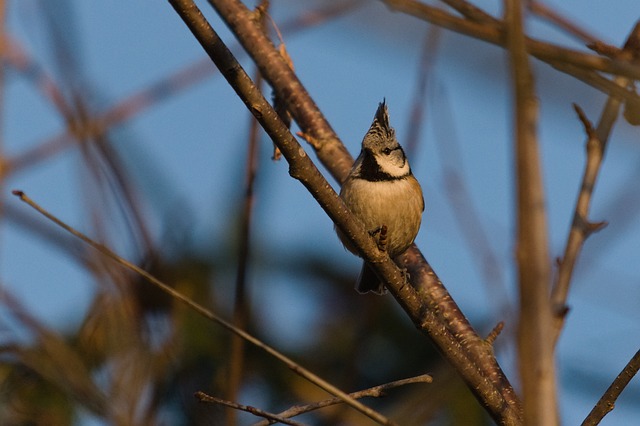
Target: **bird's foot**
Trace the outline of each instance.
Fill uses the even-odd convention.
[[[386,252],[387,238],[387,226],[385,225],[380,226],[382,227],[377,228],[374,230],[369,232],[372,237],[376,238],[378,247],[381,252]]]

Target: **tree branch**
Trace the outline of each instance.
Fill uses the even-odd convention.
[[[591,80],[584,77],[585,72],[597,74],[598,71],[640,80],[640,65],[633,62],[617,59],[612,59],[577,51],[530,38],[525,36],[526,47],[529,54],[567,74],[573,75],[576,67],[583,71],[582,75],[576,77],[589,84]],[[458,17],[438,8],[424,4],[414,0],[381,0],[392,9],[400,11],[431,23],[456,32],[503,47],[507,47],[507,39],[504,24],[500,20],[500,25],[478,23],[467,19]],[[625,100],[640,101],[640,97],[632,91],[626,90],[623,92]],[[599,90],[605,90],[608,86],[600,84],[592,86]]]
[[[366,397],[381,397],[385,396],[385,391],[409,384],[420,383],[432,383],[432,377],[424,373],[424,375],[398,380],[348,394],[354,398],[359,399]],[[289,418],[310,412],[311,411],[338,404],[344,402],[338,398],[331,398],[325,400],[310,404],[294,406],[284,411],[277,414],[279,417]],[[267,421],[262,421],[252,426],[265,426],[272,423]]]
[[[555,25],[569,34],[586,43],[592,43],[598,40],[587,31],[548,6],[537,0],[527,0],[526,5],[531,13]]]
[[[587,159],[574,211],[572,224],[569,233],[563,256],[559,264],[559,268],[551,296],[552,306],[554,310],[554,341],[557,341],[563,327],[567,311],[566,302],[575,265],[586,239],[596,228],[590,226],[588,218],[592,196],[606,150],[608,139],[612,128],[619,114],[622,100],[614,96],[610,96],[603,109],[596,129],[592,129],[591,125],[581,109],[577,106],[577,111],[587,133]],[[622,53],[630,60],[640,57],[640,21],[638,21],[628,37]],[[617,77],[614,82],[620,87],[627,87],[630,81],[624,77]]]
[[[134,272],[173,298],[183,303],[195,312],[235,334],[261,349],[280,361],[297,374],[331,394],[340,397],[347,403],[381,424],[388,425],[395,425],[385,417],[355,400],[347,394],[320,377],[298,364],[288,357],[245,331],[236,327],[232,324],[155,277],[140,267],[121,257],[104,245],[97,242],[62,221],[30,199],[23,191],[13,189],[12,193],[55,224],[92,247],[106,257],[114,261],[129,270]]]
[[[241,404],[212,396],[201,391],[197,391],[194,396],[201,402],[206,403],[218,404],[238,410],[248,412],[255,415],[255,416],[262,417],[269,420],[269,423],[277,422],[288,425],[295,426],[304,426],[304,424],[299,422],[293,421],[276,414],[270,413],[255,407]]]
[[[413,287],[404,285],[404,281],[395,264],[385,256],[381,256],[368,234],[363,234],[360,226],[350,224],[351,216],[342,204],[335,205],[335,194],[326,182],[316,180],[316,169],[307,157],[300,158],[301,146],[293,149],[290,156],[285,155],[290,164],[290,174],[304,184],[340,229],[354,241],[354,246],[361,248],[364,259],[374,264],[378,273],[386,282],[391,292],[418,328],[429,335],[444,355],[460,373],[470,388],[498,423],[520,424],[519,400],[494,357],[491,347],[477,335],[415,245],[398,261],[410,271]],[[268,38],[256,25],[251,12],[237,0],[209,0],[257,64],[263,75],[273,88],[277,96],[290,101],[289,111],[315,149],[319,159],[338,181],[342,181],[349,171],[353,160],[320,112],[294,73]],[[270,117],[270,113],[256,107],[256,103],[244,101],[261,118]],[[207,52],[215,50],[219,46],[209,46],[207,40],[195,34]],[[271,132],[265,128],[272,138],[280,136],[288,141],[273,140],[277,144],[289,144],[288,136]],[[230,82],[236,91],[241,92],[233,78]],[[191,29],[198,33],[202,28],[196,27]]]
[[[542,177],[537,138],[537,122],[538,108],[525,40],[522,4],[520,0],[505,0],[505,20],[507,24],[507,37],[515,95],[515,149],[517,192],[517,259],[519,275],[520,303],[520,317],[518,327],[518,354],[520,374],[523,386],[524,417],[526,425],[556,425],[558,421],[555,381],[555,368],[551,335],[551,310],[549,297],[551,270],[548,249],[548,234]]]
[[[603,418],[615,407],[615,402],[619,396],[640,369],[640,351],[637,351],[630,361],[626,365],[602,396],[589,414],[582,423],[582,426],[593,426],[598,425]]]

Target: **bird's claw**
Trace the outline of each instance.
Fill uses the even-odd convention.
[[[377,235],[377,243],[378,247],[381,252],[386,252],[387,238],[387,226],[385,225],[380,226],[382,227],[377,228],[374,230],[369,232],[371,236],[375,238]]]

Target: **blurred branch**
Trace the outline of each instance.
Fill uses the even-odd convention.
[[[245,73],[190,0],[170,0],[203,47],[272,139],[280,148],[290,166],[290,175],[301,182],[310,192],[337,226],[347,235],[360,250],[365,260],[374,264],[379,276],[383,278],[391,292],[418,328],[430,336],[437,346],[460,373],[472,391],[499,424],[520,424],[519,400],[496,361],[491,347],[478,336],[415,245],[398,260],[409,271],[414,287],[405,285],[405,280],[395,263],[379,250],[371,237],[351,215],[303,150],[258,91],[251,85]],[[271,85],[278,96],[289,100],[289,111],[298,123],[307,140],[311,142],[324,166],[340,181],[346,176],[353,160],[287,63],[256,23],[254,14],[238,1],[209,0],[227,23],[254,60],[265,78]]]
[[[6,30],[7,26],[7,14],[6,5],[4,0],[0,0],[0,194],[4,194],[5,190],[6,165],[6,157],[5,142],[4,138],[7,133],[5,127],[5,111],[6,91],[6,67],[1,59],[5,57],[7,38]],[[4,196],[0,201],[0,218],[4,219],[5,215],[5,209]]]
[[[68,121],[66,129],[57,135],[42,142],[36,143],[34,147],[8,160],[6,173],[13,173],[35,165],[53,156],[72,145],[76,140],[102,136],[115,126],[122,123],[161,101],[170,98],[179,92],[191,86],[212,74],[213,70],[208,60],[202,60],[186,67],[167,77],[162,79],[110,108],[103,113],[86,118],[82,121]],[[35,64],[26,62],[27,58],[14,54],[9,58],[14,66],[29,75],[34,73],[37,78],[36,82],[41,90],[50,96],[59,110],[67,117],[73,115],[70,108],[56,87],[55,83]]]
[[[385,396],[385,392],[392,389],[410,384],[421,383],[432,383],[433,379],[430,375],[425,374],[418,376],[394,381],[348,394],[354,398],[359,399],[366,397],[381,397]],[[325,400],[310,404],[295,406],[277,414],[279,417],[288,418],[301,415],[309,412],[329,406],[339,404],[344,402],[339,398],[330,398]],[[273,424],[273,422],[263,422],[255,423],[253,426],[265,426],[269,424]]]
[[[7,62],[15,69],[21,72],[23,76],[32,82],[33,86],[39,89],[42,93],[61,114],[64,117],[68,117],[71,113],[69,106],[59,86],[52,76],[45,71],[42,66],[27,53],[25,48],[15,40],[4,34],[3,45],[2,60]]]
[[[444,3],[454,9],[469,20],[482,24],[495,25],[499,25],[501,24],[499,20],[472,4],[464,0],[440,0]]]
[[[515,96],[515,155],[517,202],[517,232],[516,251],[519,274],[520,304],[520,315],[518,327],[518,349],[519,369],[523,387],[524,423],[528,425],[556,425],[559,421],[556,398],[554,357],[551,333],[551,311],[549,293],[551,272],[544,193],[537,136],[538,105],[525,42],[522,3],[518,0],[505,0],[505,20],[507,24],[507,36]]]
[[[248,137],[248,146],[246,162],[246,175],[241,208],[237,271],[236,275],[233,314],[232,324],[245,330],[250,320],[250,304],[247,277],[251,253],[251,226],[253,209],[255,198],[254,190],[257,171],[260,133],[260,125],[254,117],[250,115],[250,129]],[[244,340],[238,336],[234,336],[231,341],[229,360],[230,364],[227,396],[229,400],[237,400],[244,369]],[[233,426],[236,422],[236,410],[228,410],[226,425]],[[256,86],[260,89],[262,81],[260,74],[256,71]],[[262,0],[263,6],[266,1]]]
[[[594,74],[598,71],[640,80],[640,65],[632,62],[619,59],[612,59],[577,51],[552,44],[525,37],[527,53],[569,75],[574,75],[574,66],[585,72]],[[438,8],[421,3],[415,0],[381,0],[392,9],[400,11],[431,23],[465,35],[503,47],[507,46],[508,38],[505,33],[504,22],[499,25],[477,23],[464,18],[460,18]],[[640,98],[634,91],[624,90],[624,99],[639,102]],[[599,90],[604,90],[608,87],[601,84],[592,86]],[[592,80],[586,79],[583,74],[579,79],[588,83]]]
[[[578,114],[585,127],[587,135],[587,159],[577,199],[572,222],[563,256],[559,263],[559,269],[551,295],[552,307],[554,311],[554,341],[557,341],[563,326],[567,311],[566,302],[575,265],[585,241],[590,234],[601,228],[603,224],[593,224],[589,222],[588,217],[592,196],[606,150],[608,139],[614,124],[617,119],[621,105],[621,99],[610,95],[603,109],[596,129],[594,129],[580,108],[576,106]],[[640,58],[640,21],[638,21],[626,41],[624,51],[627,58],[631,60]],[[629,80],[623,77],[617,77],[614,82],[621,87],[627,87]]]
[[[409,158],[413,157],[420,140],[424,121],[424,113],[427,102],[427,88],[429,80],[432,78],[432,71],[434,67],[438,52],[442,30],[436,26],[429,26],[425,34],[418,67],[418,75],[415,89],[413,91],[413,96],[411,110],[407,127],[408,133],[405,142],[405,149]]]
[[[434,102],[432,126],[435,134],[436,141],[435,145],[442,171],[442,178],[445,196],[452,215],[460,229],[462,237],[473,254],[478,270],[482,272],[487,292],[487,300],[496,307],[495,313],[510,321],[513,316],[504,275],[497,254],[492,246],[491,232],[486,228],[465,178],[466,167],[464,159],[456,133],[456,126],[454,122],[453,111],[447,92],[442,87]]]
[[[306,369],[275,349],[245,331],[240,329],[173,288],[166,284],[136,265],[119,256],[107,247],[95,241],[62,221],[44,209],[32,200],[23,192],[15,189],[12,193],[55,224],[86,243],[103,255],[121,265],[125,268],[134,272],[175,299],[183,303],[191,309],[206,318],[218,324],[229,331],[240,336],[247,341],[263,350],[285,364],[296,373],[333,395],[342,397],[347,404],[358,407],[357,409],[364,412],[382,424],[394,424],[383,416],[349,397],[348,395],[318,376]]]
[[[551,23],[585,43],[592,43],[597,41],[598,39],[572,21],[550,7],[537,0],[526,0],[526,6],[532,14]]]
[[[15,347],[2,345],[0,349],[0,353],[15,355],[19,362],[42,377],[49,380],[57,386],[63,389],[76,400],[93,413],[99,415],[105,415],[111,405],[107,395],[92,380],[90,370],[74,349],[58,334],[44,327],[23,307],[19,304],[18,300],[5,290],[0,290],[0,301],[18,321],[22,325],[33,335],[35,341],[32,347],[21,345]]]
[[[174,298],[184,303],[196,312],[246,340],[256,346],[262,349],[282,362],[295,372],[316,385],[333,395],[341,397],[345,402],[380,423],[389,425],[394,424],[380,414],[365,406],[323,379],[319,377],[268,345],[246,332],[234,326],[201,305],[157,279],[141,268],[119,256],[104,245],[98,243],[60,220],[42,208],[21,191],[14,189],[13,194],[18,197],[45,217],[97,250],[105,256],[115,261],[126,268],[136,273]],[[387,255],[387,259],[393,266],[398,275],[397,280],[398,284],[402,279],[401,273]],[[282,150],[285,157],[290,154],[290,150]],[[239,69],[228,69],[234,73]],[[361,234],[368,234],[363,229]],[[275,114],[272,110],[272,121]],[[300,156],[310,161],[308,157]],[[371,239],[370,244],[376,244]],[[261,99],[266,105],[266,100]],[[334,196],[338,199],[335,191]],[[258,90],[257,94],[261,96]]]
[[[189,65],[137,92],[98,115],[93,117],[81,128],[70,126],[59,134],[42,142],[34,143],[34,147],[12,158],[4,160],[1,172],[5,174],[16,172],[37,164],[72,146],[77,137],[87,137],[100,135],[167,99],[172,99],[177,94],[195,85],[216,72],[209,58],[204,58]],[[34,83],[65,117],[70,113],[70,109],[52,77],[43,70],[38,63],[28,56],[17,42],[9,39],[4,58],[13,66]],[[362,1],[349,1],[341,3],[331,4],[323,8],[302,13],[281,25],[283,33],[296,33],[311,26],[320,24],[331,18],[338,16],[362,4]]]
[[[636,374],[640,369],[640,351],[637,351],[606,391],[583,422],[581,426],[593,426],[598,425],[607,414],[614,409],[616,400]]]

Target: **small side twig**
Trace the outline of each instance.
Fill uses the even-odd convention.
[[[625,388],[640,369],[640,350],[638,350],[605,392],[583,422],[581,426],[593,426],[598,425],[605,415],[614,409],[616,400]]]
[[[498,337],[500,335],[504,328],[504,321],[500,321],[492,330],[487,336],[485,339],[486,343],[490,345],[493,345]]]
[[[257,416],[265,418],[275,422],[281,422],[279,423],[295,426],[304,426],[304,424],[296,421],[289,420],[276,414],[273,414],[252,406],[244,405],[212,396],[198,390],[194,395],[200,402],[217,404],[226,406],[238,410],[248,412]]]

